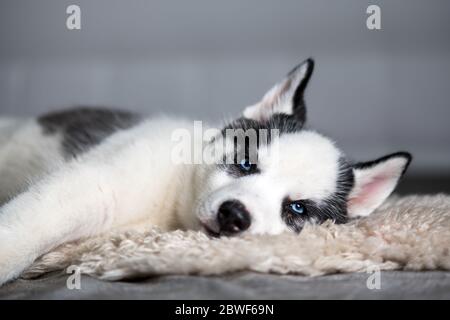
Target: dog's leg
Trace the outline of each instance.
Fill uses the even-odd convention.
[[[164,198],[155,190],[155,201],[152,200],[152,184],[155,180],[142,168],[131,163],[128,167],[110,163],[104,164],[98,163],[75,163],[67,166],[30,188],[5,205],[0,208],[0,285],[20,275],[36,258],[63,243],[98,234],[113,228],[123,226],[134,221],[139,221],[163,227],[168,224],[166,220],[173,218],[170,214],[160,207],[156,201],[165,202]]]
[[[117,216],[115,197],[114,182],[109,181],[108,172],[104,166],[82,166],[78,164],[66,168],[47,178],[15,198],[0,209],[0,285],[5,282],[16,277],[38,257],[58,245],[62,243],[83,237],[97,234],[113,226]]]

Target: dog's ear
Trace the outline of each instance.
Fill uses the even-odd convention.
[[[267,120],[273,115],[278,113],[283,114],[293,115],[300,121],[304,123],[306,119],[306,110],[304,102],[304,92],[314,68],[314,61],[310,58],[309,58],[294,68],[284,79],[269,90],[263,97],[260,102],[246,108],[243,113],[244,117],[247,118],[260,121],[263,120]]]
[[[355,164],[353,168],[354,176],[354,185],[348,199],[347,208],[349,217],[366,216],[373,212],[378,206],[382,204],[387,197],[392,193],[401,177],[407,169],[412,158],[410,154],[406,152],[400,152],[388,155],[373,161]]]

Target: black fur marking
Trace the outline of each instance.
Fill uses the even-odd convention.
[[[287,133],[293,133],[301,131],[303,128],[303,123],[291,115],[283,114],[279,114],[275,114],[267,120],[259,121],[242,117],[237,119],[229,124],[221,131],[225,138],[226,129],[242,129],[245,131],[251,129],[255,129],[258,133],[260,129],[266,129],[268,132],[268,143],[271,139],[271,129],[278,129],[280,135]],[[259,138],[258,140],[258,147],[259,145]]]
[[[70,158],[75,157],[85,152],[94,146],[102,142],[103,140],[117,131],[127,129],[137,124],[140,120],[139,116],[129,112],[103,109],[75,108],[70,110],[50,113],[38,118],[38,122],[43,128],[45,134],[62,134],[63,138],[62,143],[65,158]]]
[[[246,146],[239,145],[240,141],[235,138],[234,145],[234,154],[233,158],[234,160],[232,164],[226,163],[225,158],[222,164],[218,166],[234,177],[239,177],[249,174],[241,171],[239,166],[241,158],[252,159],[257,158],[257,150],[262,143],[269,143],[272,139],[272,130],[277,129],[279,135],[301,131],[303,127],[303,123],[298,121],[294,116],[283,114],[275,114],[269,120],[260,121],[244,118],[239,118],[228,125],[222,130],[222,135],[224,139],[226,136],[227,130],[241,130],[245,132],[252,130],[256,131],[257,146],[250,146],[247,139],[244,140]],[[267,136],[267,141],[261,141],[259,134],[260,130],[266,130]],[[258,169],[252,171],[250,174],[260,173]],[[245,150],[242,154],[237,150]],[[252,158],[252,155],[256,153],[256,157]]]
[[[328,220],[332,220],[336,223],[339,224],[347,222],[347,198],[354,184],[354,177],[352,167],[342,157],[339,162],[339,172],[337,180],[337,189],[335,193],[326,199],[319,201],[314,201],[310,199],[290,199],[286,197],[283,201],[281,207],[281,214],[282,218],[289,227],[296,232],[300,232],[307,222],[319,223],[320,224]],[[303,215],[293,214],[289,208],[289,205],[293,200],[301,202],[306,209],[306,211]]]
[[[311,57],[304,62],[297,66],[291,71],[289,72],[288,77],[293,76],[298,70],[300,68],[306,63],[306,72],[303,78],[296,89],[292,99],[293,111],[294,116],[298,118],[303,124],[306,120],[306,108],[304,100],[304,93],[313,72],[314,68],[314,61]]]
[[[409,166],[412,160],[412,156],[410,153],[401,151],[401,152],[392,153],[372,161],[364,162],[359,162],[354,164],[353,167],[358,170],[362,170],[373,167],[381,163],[391,159],[400,157],[406,159],[406,163],[402,171],[402,175],[405,173]]]

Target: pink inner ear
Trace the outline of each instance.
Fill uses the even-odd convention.
[[[379,175],[381,176],[376,176],[372,178],[361,186],[359,192],[351,198],[349,199],[348,204],[350,207],[355,205],[357,206],[370,203],[373,199],[372,198],[382,190],[384,186],[390,179],[390,177],[383,175]]]

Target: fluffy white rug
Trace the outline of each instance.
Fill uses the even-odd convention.
[[[340,272],[362,272],[375,265],[382,270],[404,269],[411,270],[450,269],[450,196],[443,195],[433,196],[410,196],[402,198],[392,198],[375,213],[369,217],[356,220],[344,225],[336,225],[329,223],[319,226],[309,225],[299,234],[284,234],[276,236],[249,236],[213,239],[199,232],[187,231],[162,232],[152,228],[145,232],[129,232],[113,233],[102,236],[64,245],[40,258],[23,276],[29,278],[54,270],[62,270],[73,264],[78,265],[82,273],[107,280],[112,280],[166,274],[193,274],[214,275],[245,270],[285,274],[319,275]]]

